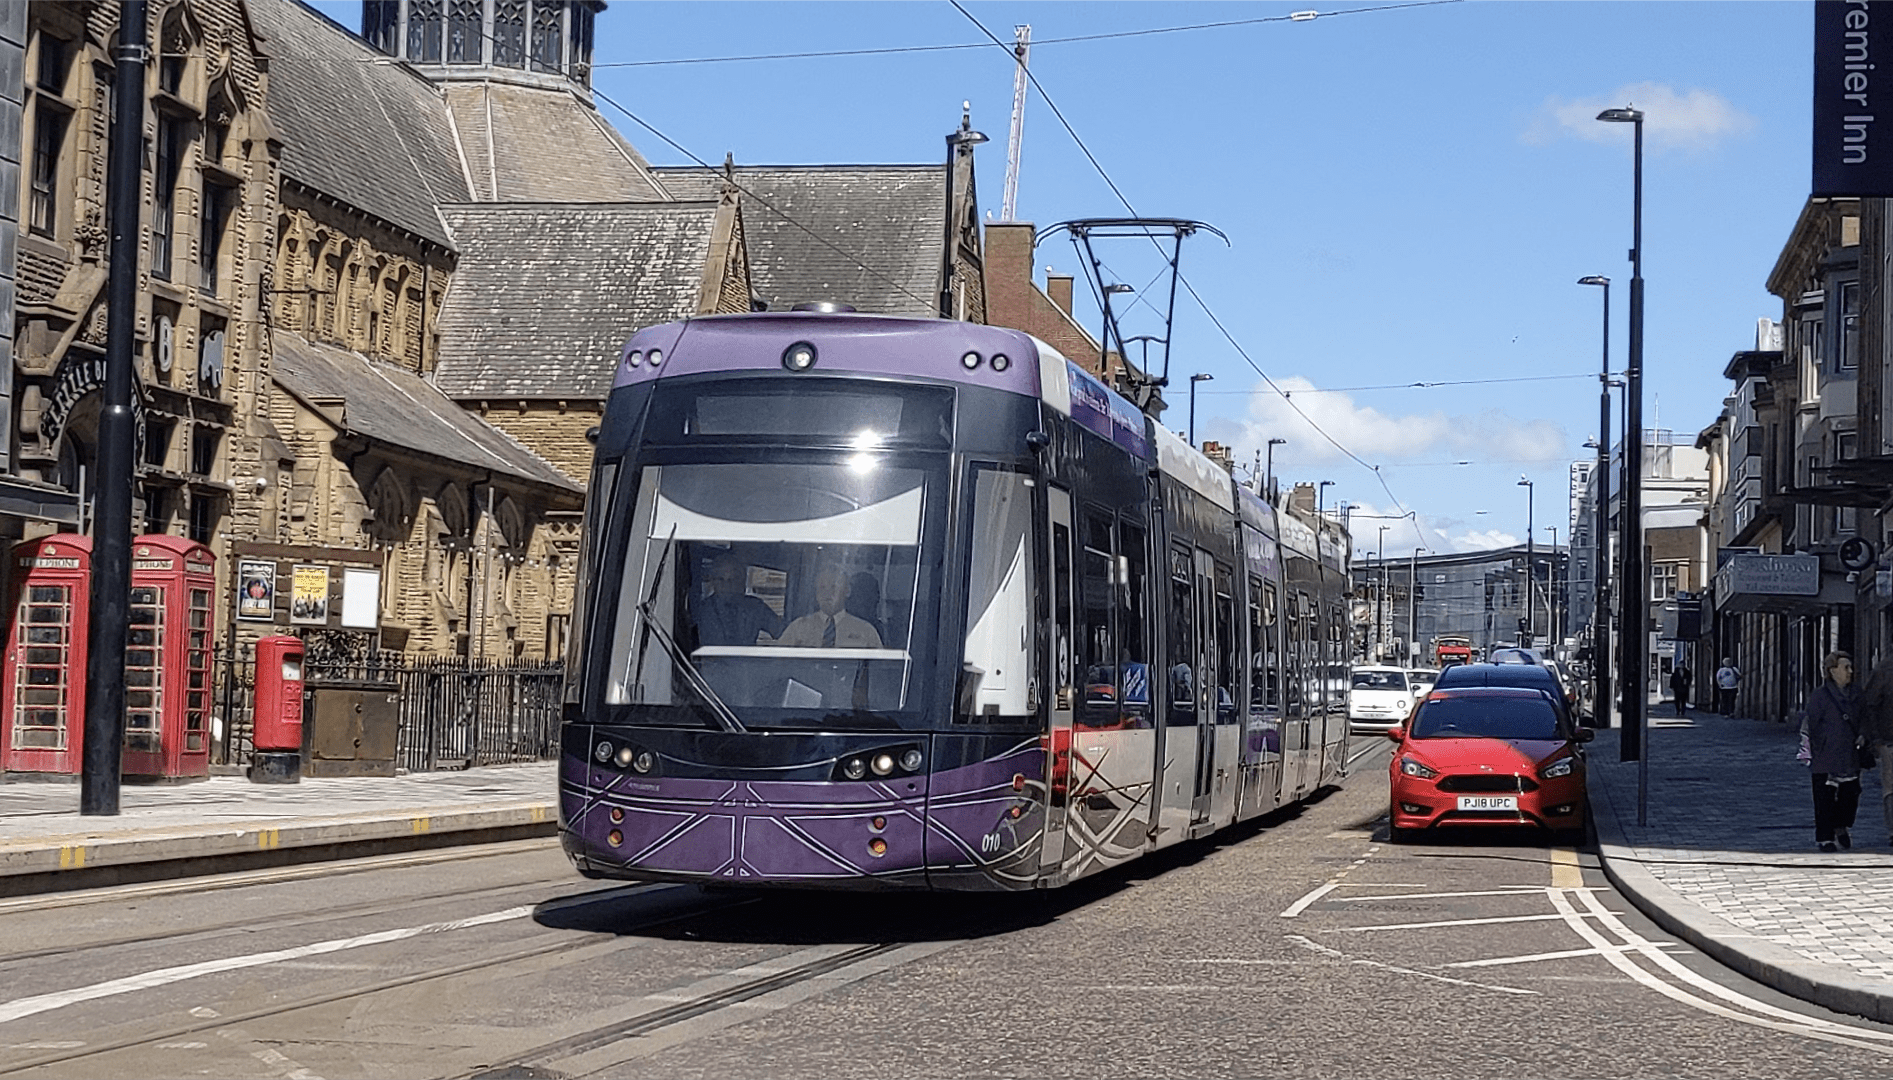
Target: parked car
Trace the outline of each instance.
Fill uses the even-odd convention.
[[[1583,838],[1586,806],[1586,776],[1582,745],[1594,738],[1594,731],[1575,727],[1552,695],[1540,689],[1486,686],[1436,689],[1422,701],[1409,723],[1387,733],[1398,744],[1390,766],[1390,839],[1405,843],[1421,830],[1439,827],[1537,826],[1575,843]]]
[[[1411,685],[1406,669],[1392,666],[1364,666],[1354,668],[1347,700],[1350,729],[1385,731],[1405,721],[1417,696]]]
[[[1570,690],[1551,668],[1539,664],[1515,663],[1460,665],[1442,673],[1435,689],[1475,686],[1515,687],[1542,690],[1555,696],[1567,718],[1575,722],[1575,700]]]

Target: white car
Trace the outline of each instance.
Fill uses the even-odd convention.
[[[1398,726],[1408,717],[1416,694],[1422,692],[1415,686],[1406,669],[1392,666],[1365,666],[1354,668],[1348,698],[1348,712],[1351,729],[1386,731]]]
[[[1440,676],[1440,670],[1431,668],[1412,668],[1407,671],[1410,686],[1413,690],[1413,697],[1422,697],[1436,684]]]

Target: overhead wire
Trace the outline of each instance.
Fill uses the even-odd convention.
[[[1398,510],[1406,512],[1405,506],[1392,490],[1379,466],[1369,462],[1343,444],[1305,412],[1268,374],[1252,357],[1179,269],[1176,276],[1198,306],[1236,352],[1317,434],[1345,456],[1370,472]],[[1113,194],[1132,216],[1139,216],[1137,210],[1062,112],[1033,71],[1025,68],[1026,78]],[[958,0],[947,1],[989,39],[990,45],[1004,50],[1011,56],[1011,47],[1005,44]],[[1412,522],[1418,538],[1425,540],[1416,516]],[[1154,237],[1150,241],[1162,252]]]
[[[1599,377],[1595,372],[1566,374],[1453,380],[1417,381],[1404,383],[1333,387],[1310,387],[1285,392],[1289,394],[1314,394],[1390,390],[1427,389],[1477,385],[1550,381],[1593,380]],[[1216,394],[1228,395],[1249,394],[1251,390],[1198,390],[1199,395]]]

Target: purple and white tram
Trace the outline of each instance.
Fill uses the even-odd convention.
[[[1346,754],[1346,535],[1334,524],[1272,507],[1052,348],[1019,331],[947,321],[798,312],[704,317],[642,330],[625,346],[596,446],[562,739],[560,836],[580,871],[591,876],[741,885],[1008,890],[1057,885],[1273,809],[1341,779]]]

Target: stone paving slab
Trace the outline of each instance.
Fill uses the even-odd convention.
[[[1651,734],[1646,825],[1637,825],[1637,762],[1618,762],[1617,730],[1600,731],[1589,756],[1589,780],[1603,863],[1621,889],[1662,924],[1721,960],[1778,989],[1836,1009],[1893,1021],[1893,851],[1883,819],[1877,769],[1866,772],[1852,851],[1824,855],[1815,849],[1809,771],[1794,759],[1799,734],[1794,725],[1696,713],[1686,722],[1658,716]]]
[[[222,776],[191,784],[123,786],[117,817],[79,816],[77,783],[0,782],[0,893],[25,892],[128,880],[163,863],[163,876],[184,876],[311,857],[334,857],[398,847],[480,842],[522,835],[551,835],[556,821],[556,763],[540,762],[455,772],[421,773],[393,777],[307,778],[295,785],[258,785],[238,776]]]

